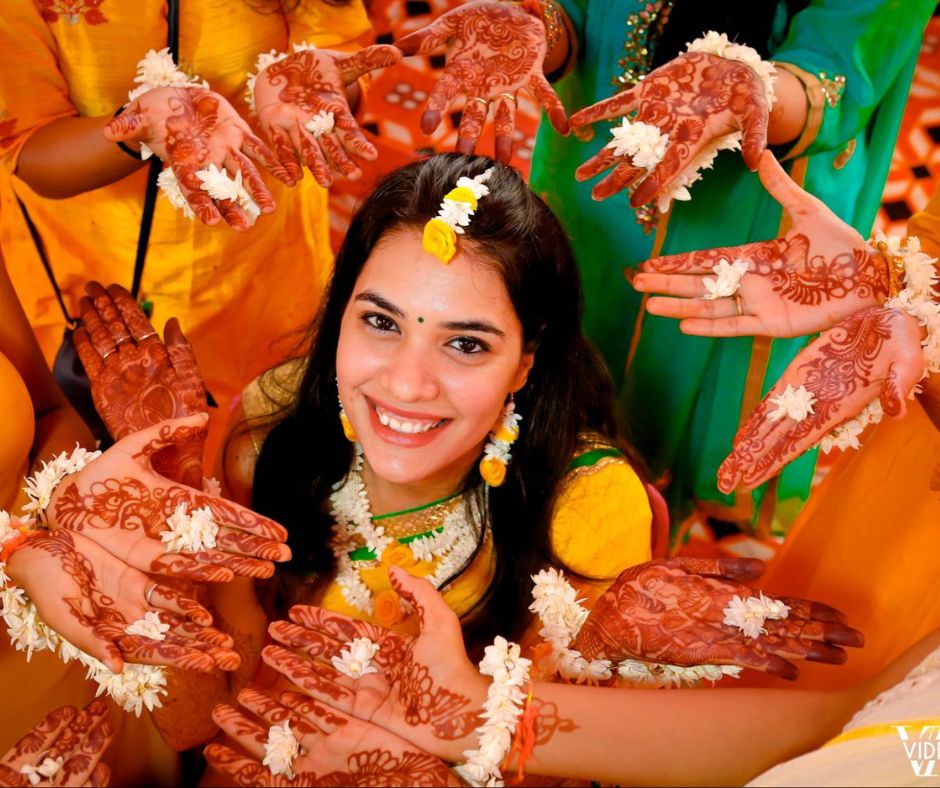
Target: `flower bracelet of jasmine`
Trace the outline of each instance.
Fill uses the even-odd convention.
[[[889,297],[884,304],[885,308],[898,310],[911,316],[924,328],[926,334],[922,344],[925,366],[923,378],[940,371],[940,308],[935,287],[940,279],[937,270],[937,259],[923,252],[918,237],[886,236],[878,231],[870,243],[873,250],[882,255],[888,267],[889,285]],[[860,448],[859,436],[869,424],[879,424],[884,414],[879,398],[874,398],[859,415],[840,424],[821,440],[819,446],[827,454],[833,449]]]
[[[623,118],[620,126],[611,130],[613,140],[605,147],[612,148],[616,156],[631,156],[633,165],[649,172],[663,160],[669,144],[669,137],[654,125]],[[769,108],[775,102],[774,83],[776,78],[773,63],[763,60],[755,49],[729,41],[727,34],[708,31],[705,35],[687,44],[686,53],[700,52],[740,62],[752,68],[761,80],[765,100]],[[669,208],[673,200],[686,201],[691,199],[689,188],[701,178],[702,171],[712,167],[719,151],[724,150],[739,150],[741,146],[742,132],[738,130],[722,136],[705,146],[674,180],[669,191],[659,196],[657,208],[664,214]]]
[[[483,705],[483,723],[477,728],[478,748],[463,753],[468,760],[454,769],[458,775],[472,786],[503,786],[500,766],[510,752],[516,727],[523,712],[527,696],[526,687],[528,683],[531,661],[520,656],[521,650],[520,646],[498,635],[493,644],[485,649],[484,657],[479,666],[482,674],[493,678]]]
[[[96,658],[79,649],[56,632],[40,619],[35,605],[21,588],[15,586],[5,571],[7,561],[14,552],[27,544],[29,537],[41,532],[33,519],[13,516],[0,509],[0,611],[14,649],[25,652],[28,662],[34,652],[50,650],[66,663],[74,659],[87,668],[86,677],[95,681],[98,686],[96,697],[106,693],[126,711],[133,712],[139,717],[144,707],[151,710],[162,705],[158,696],[165,693],[166,676],[162,667],[126,663],[121,673],[114,673]],[[128,626],[125,632],[163,641],[169,626],[160,622],[156,613],[148,612],[143,619]],[[52,467],[61,456],[45,467]]]

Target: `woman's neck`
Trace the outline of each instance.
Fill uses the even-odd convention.
[[[389,481],[378,476],[371,468],[364,457],[361,475],[367,491],[373,515],[381,515],[405,510],[421,506],[450,497],[460,489],[468,471],[445,475],[438,479],[421,481],[413,484],[402,484]]]

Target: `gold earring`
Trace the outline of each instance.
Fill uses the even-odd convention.
[[[508,465],[511,459],[510,447],[519,438],[521,416],[515,412],[515,406],[513,397],[510,393],[509,401],[504,405],[499,426],[489,434],[489,439],[484,448],[484,455],[479,465],[480,474],[484,481],[491,487],[497,487],[504,483],[506,476]]]
[[[355,443],[357,441],[357,437],[353,428],[347,416],[340,400],[339,403],[340,408],[339,412],[339,416],[344,435],[348,441]]]

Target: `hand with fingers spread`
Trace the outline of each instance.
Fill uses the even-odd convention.
[[[747,600],[754,592],[743,583],[761,575],[764,563],[756,559],[721,558],[717,559],[680,558],[649,562],[626,570],[598,600],[573,644],[588,659],[605,658],[615,662],[630,659],[683,666],[700,665],[735,665],[760,670],[793,680],[799,672],[790,660],[804,659],[841,665],[846,656],[841,646],[861,647],[863,639],[859,632],[846,626],[842,615],[826,605],[799,599],[783,599],[791,607],[787,619],[765,621],[766,634],[750,640],[738,628],[723,624],[724,611],[735,595]]]
[[[75,347],[91,383],[92,396],[97,410],[112,437],[117,440],[168,419],[207,412],[206,390],[198,371],[195,357],[175,318],[167,321],[163,342],[129,292],[118,285],[111,285],[106,291],[98,282],[90,282],[86,287],[87,297],[80,299],[82,326],[74,334]],[[154,468],[163,476],[196,488],[202,488],[205,431],[182,443],[174,443],[153,457]]]
[[[862,308],[877,306],[889,295],[889,274],[886,260],[866,243],[859,233],[835,216],[820,200],[802,190],[794,183],[769,151],[762,153],[758,173],[766,189],[792,218],[792,228],[781,238],[739,246],[702,250],[652,259],[643,264],[632,285],[641,292],[661,293],[671,297],[650,297],[646,308],[650,314],[681,319],[680,328],[686,334],[709,336],[767,335],[777,337],[796,337],[825,330]],[[721,260],[748,262],[737,296],[705,299],[707,281]]]
[[[467,658],[458,619],[430,584],[394,567],[389,573],[394,588],[415,606],[421,622],[421,633],[414,638],[316,607],[296,606],[290,610],[291,620],[271,623],[269,633],[280,645],[266,646],[262,655],[265,662],[282,674],[313,699],[383,727],[429,751],[442,754],[442,748],[456,759],[471,742],[488,685]],[[367,638],[380,646],[372,662],[379,670],[356,681],[338,672],[331,662],[355,638]]]
[[[578,181],[587,180],[609,169],[614,168],[591,192],[595,200],[603,200],[625,189],[633,189],[630,203],[635,208],[672,193],[699,164],[696,159],[728,135],[740,131],[742,135],[742,156],[747,166],[754,171],[766,145],[769,107],[762,78],[757,71],[744,63],[703,52],[690,52],[682,54],[651,72],[633,87],[575,113],[569,121],[573,130],[585,129],[598,121],[622,118],[636,113],[635,121],[655,126],[669,138],[664,156],[651,170],[634,165],[632,157],[617,156],[609,145],[579,167],[575,174]]]
[[[282,166],[295,182],[303,177],[300,161],[304,162],[320,185],[327,188],[333,183],[333,173],[355,180],[363,173],[353,157],[371,161],[377,157],[377,150],[366,138],[353,115],[348,102],[346,88],[368,72],[393,65],[400,60],[401,53],[391,45],[374,45],[350,54],[321,49],[301,49],[266,67],[258,75],[254,84],[254,101],[260,129],[273,148]]]
[[[568,134],[568,122],[564,108],[543,73],[542,66],[546,53],[546,31],[541,19],[529,14],[522,5],[498,2],[467,2],[443,14],[425,28],[403,37],[396,44],[406,55],[431,54],[446,46],[447,63],[439,80],[431,94],[421,121],[421,130],[431,135],[456,98],[462,95],[466,100],[458,133],[457,153],[473,154],[486,121],[489,105],[493,104],[496,136],[495,159],[507,164],[512,156],[512,143],[515,126],[516,94],[521,90],[528,90],[544,108],[553,127],[561,134]]]
[[[254,221],[236,199],[213,199],[205,189],[197,173],[213,165],[239,181],[263,214],[275,211],[275,202],[260,173],[259,166],[286,184],[293,185],[295,181],[225,98],[211,90],[191,87],[160,87],[148,91],[127,106],[124,112],[105,125],[104,136],[112,142],[138,142],[145,145],[172,169],[184,197],[195,216],[208,225],[216,225],[222,218],[236,230],[247,230]]]
[[[189,442],[205,431],[205,414],[160,423],[124,438],[78,472],[65,477],[57,487],[45,512],[51,528],[72,530],[101,545],[113,555],[139,571],[183,578],[200,582],[227,582],[237,575],[262,578],[274,574],[274,561],[286,561],[290,556],[284,527],[233,502],[173,482],[157,474],[152,459],[172,444]],[[211,543],[200,538],[200,546],[183,552],[170,552],[168,518],[175,517],[180,506],[188,514],[207,509],[215,526]]]
[[[225,745],[211,744],[204,751],[209,764],[237,786],[287,786],[300,785],[345,786],[459,786],[463,784],[442,761],[387,730],[324,705],[304,695],[290,691],[281,692],[277,699],[251,689],[240,692],[238,702],[263,722],[225,705],[216,707],[212,716],[220,726],[248,755],[242,755]],[[274,774],[262,763],[270,728],[286,724],[299,745],[299,753],[290,765],[292,775]]]
[[[240,661],[230,637],[210,626],[213,618],[205,608],[168,586],[154,582],[143,573],[134,569],[82,534],[59,529],[53,532],[34,531],[6,563],[6,571],[15,584],[23,589],[35,605],[40,619],[71,644],[101,661],[113,672],[121,672],[125,661],[153,665],[164,665],[203,672],[236,669]],[[125,631],[132,623],[145,619],[146,613],[156,613],[167,629],[160,640]]]
[[[110,779],[110,769],[100,759],[112,741],[114,730],[108,718],[109,708],[105,699],[96,699],[79,712],[73,706],[62,706],[51,712],[14,745],[0,760],[0,786],[107,786]]]
[[[924,330],[913,316],[894,309],[870,308],[857,312],[822,334],[795,357],[779,380],[745,421],[734,438],[733,450],[718,469],[718,489],[728,494],[740,485],[750,490],[773,476],[785,465],[822,440],[836,426],[859,415],[871,402],[878,400],[884,413],[900,419],[906,414],[906,400],[924,372],[923,338]],[[812,410],[800,421],[785,414],[777,398],[783,395],[788,386],[795,390],[802,386],[812,397]]]

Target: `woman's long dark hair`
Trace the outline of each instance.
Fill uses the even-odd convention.
[[[497,568],[491,589],[464,628],[480,636],[517,631],[525,619],[532,575],[552,556],[549,541],[550,517],[558,488],[583,433],[595,432],[620,445],[613,409],[613,386],[603,363],[581,334],[582,300],[578,270],[568,238],[551,210],[529,189],[517,171],[483,157],[442,154],[405,166],[386,177],[356,212],[339,254],[323,305],[311,330],[311,347],[304,376],[292,406],[276,416],[257,463],[253,492],[253,507],[287,526],[293,558],[287,569],[295,575],[332,569],[330,542],[332,522],[325,503],[333,485],[344,478],[352,461],[352,447],[343,434],[338,416],[335,362],[342,318],[364,264],[383,234],[407,228],[420,232],[461,176],[474,176],[493,166],[489,190],[457,244],[465,250],[471,244],[502,278],[521,322],[526,347],[535,350],[534,365],[524,388],[516,394],[517,411],[523,416],[522,435],[512,448],[513,457],[505,484],[490,491],[488,514],[493,536]],[[468,489],[480,482],[475,468],[467,482]]]

